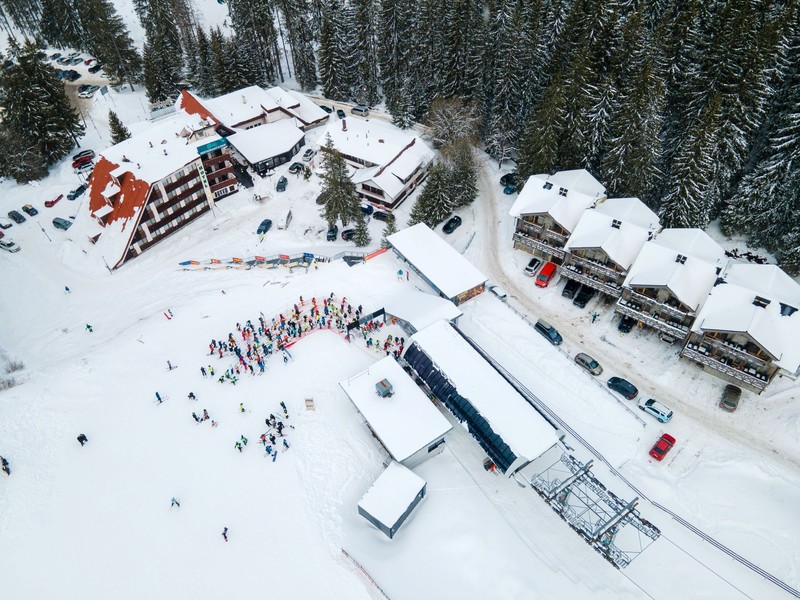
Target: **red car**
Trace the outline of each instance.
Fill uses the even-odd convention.
[[[649,452],[649,455],[657,461],[661,461],[672,448],[676,442],[675,438],[665,432]]]
[[[84,165],[91,164],[93,161],[93,157],[89,156],[83,156],[73,161],[72,166],[73,169],[80,167]]]
[[[537,276],[535,281],[535,285],[539,287],[547,287],[549,283],[555,275],[557,269],[557,265],[552,262],[547,262],[542,268]]]
[[[63,198],[63,194],[60,194],[60,195],[53,199],[45,202],[45,207],[49,207],[48,208],[52,207],[57,203]]]

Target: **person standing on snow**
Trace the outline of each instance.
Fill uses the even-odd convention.
[[[87,441],[88,443],[88,439],[85,434],[81,433],[77,438],[77,440],[81,444],[82,448]]]
[[[89,332],[93,332],[93,326],[87,323],[85,329],[89,331]]]
[[[228,540],[228,535],[227,537],[228,529],[227,527],[224,527],[222,534],[221,534],[224,539],[225,542],[229,541]]]
[[[180,501],[174,497],[173,496],[171,500],[171,504],[170,508],[177,506],[179,509],[180,507]]]
[[[10,466],[8,461],[4,457],[0,456],[0,462],[2,465],[2,471],[6,473],[6,475],[10,476]]]
[[[161,397],[159,392],[156,392],[155,394],[158,405],[159,403],[160,405],[163,401],[162,397]]]

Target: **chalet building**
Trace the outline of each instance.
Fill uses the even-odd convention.
[[[420,137],[402,130],[389,123],[373,119],[367,120],[355,118],[331,122],[320,139],[323,151],[326,138],[329,134],[334,145],[349,165],[355,168],[352,178],[359,196],[363,201],[385,209],[392,209],[400,204],[422,183],[430,168],[434,155]]]
[[[583,211],[573,231],[563,248],[564,254],[561,275],[593,288],[602,293],[617,298],[621,297],[622,285],[631,267],[643,246],[654,234],[659,227],[658,217],[637,198],[599,199],[593,206]]]
[[[800,313],[800,285],[775,265],[733,264],[716,282],[697,316],[680,355],[699,363],[704,370],[724,380],[759,393],[777,376],[786,376],[795,379],[800,375]]]
[[[237,132],[227,137],[228,143],[232,146],[234,155],[242,164],[246,164],[263,177],[274,168],[291,160],[305,144],[305,135],[303,130],[295,126],[294,122],[287,120],[282,120],[263,127],[249,129]]]
[[[580,169],[558,172],[552,175],[533,175],[527,181],[510,211],[511,216],[516,217],[515,230],[513,237],[514,247],[558,264],[563,262],[566,243],[585,210],[606,197],[606,189],[587,170]]]
[[[95,221],[95,229],[90,235],[110,268],[117,268],[212,208],[217,200],[239,190],[227,141],[217,133],[217,123],[207,116],[193,115],[180,111],[148,130],[101,152],[89,182],[89,213]]]
[[[683,340],[688,334],[698,312],[727,262],[724,250],[701,229],[664,229],[651,240],[645,243],[630,269],[622,285],[621,296],[615,308],[615,312],[632,318],[646,326],[677,340]]]

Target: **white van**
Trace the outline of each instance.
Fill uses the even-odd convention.
[[[354,115],[359,116],[365,117],[369,115],[369,109],[365,106],[359,105],[352,108],[350,112]]]

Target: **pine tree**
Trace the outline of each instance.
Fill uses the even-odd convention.
[[[148,0],[147,22],[143,23],[146,35],[143,54],[143,78],[148,98],[152,104],[176,98],[179,92],[178,84],[183,78],[183,57],[177,24],[168,10],[168,6],[159,0]]]
[[[363,213],[356,217],[356,226],[353,239],[357,247],[364,247],[370,244],[371,239]]]
[[[111,136],[111,142],[115,145],[131,137],[129,130],[123,124],[116,113],[112,109],[109,112],[109,125]]]
[[[431,169],[426,180],[425,186],[419,196],[410,213],[409,226],[422,222],[432,229],[447,218],[453,211],[455,207],[450,188],[451,182],[450,173],[447,167],[438,161]]]
[[[196,90],[201,96],[208,97],[213,95],[215,88],[213,77],[211,73],[211,57],[210,44],[208,36],[202,27],[198,27],[195,35],[196,45],[193,53],[193,59],[190,63],[191,67],[189,74],[189,79]]]
[[[466,102],[458,98],[444,99],[438,98],[433,101],[426,123],[428,129],[425,136],[437,150],[464,138],[471,143],[477,143],[480,127],[480,115],[477,107],[474,103]]]
[[[116,85],[125,80],[131,83],[140,79],[142,66],[141,59],[122,19],[117,13],[112,3],[108,0],[75,0],[74,7],[76,5],[85,44],[81,44],[81,49],[87,50],[101,62],[112,83]]]
[[[84,48],[84,34],[76,4],[70,0],[41,0],[41,17],[39,28],[41,36],[56,47],[63,47]]]
[[[471,204],[478,195],[477,180],[477,165],[473,147],[466,138],[459,138],[441,150],[451,183],[446,189],[451,197],[451,202],[455,209]]]
[[[283,14],[287,29],[295,73],[295,77],[303,90],[308,91],[312,90],[317,86],[316,59],[313,48],[314,40],[314,31],[311,13],[307,3],[303,0],[278,0],[277,3]]]
[[[340,152],[334,147],[332,139],[328,133],[324,146],[321,150],[323,155],[322,160],[323,173],[322,178],[322,192],[326,199],[324,213],[327,221],[331,227],[340,219],[345,227],[362,214],[355,186],[349,176],[346,162]]]
[[[564,90],[560,74],[557,74],[545,91],[544,95],[527,126],[526,133],[521,141],[518,168],[519,177],[523,182],[531,175],[541,173],[558,171],[561,167],[558,161],[561,141],[564,133],[565,121],[565,105]]]
[[[282,76],[277,40],[278,36],[274,21],[274,9],[271,0],[228,0],[228,6],[237,45],[237,51],[242,54],[246,54],[247,60],[255,75],[255,82],[265,86],[274,85],[277,81],[278,75]]]
[[[23,184],[43,178],[48,174],[48,164],[38,147],[30,144],[30,140],[16,132],[12,132],[0,123],[0,142],[4,150],[0,155],[0,176],[13,178],[17,183]]]
[[[319,62],[320,76],[324,96],[333,100],[346,101],[350,99],[350,92],[352,80],[352,68],[350,64],[350,50],[347,38],[347,29],[345,25],[343,9],[337,0],[331,0],[323,9],[320,36]]]
[[[355,75],[354,85],[356,92],[356,101],[371,106],[377,104],[380,99],[378,91],[378,78],[377,63],[375,59],[377,52],[375,35],[376,29],[375,25],[377,5],[376,0],[353,0],[352,10],[348,19],[352,24],[354,35],[352,46],[355,54],[353,62]]]
[[[406,88],[409,78],[413,76],[411,67],[413,44],[409,43],[415,27],[415,0],[396,0],[391,2],[382,2],[378,20],[378,31],[377,44],[381,84],[389,112],[394,115],[398,112],[398,107],[402,106],[407,112],[407,106],[412,97],[411,91]]]
[[[15,176],[21,181],[27,181],[41,176],[41,163],[48,165],[55,163],[73,148],[84,129],[66,96],[62,85],[56,78],[54,70],[44,62],[45,56],[33,43],[28,42],[21,48],[12,38],[9,42],[11,55],[15,62],[0,72],[0,107],[8,136],[20,138],[13,146],[16,155],[5,157],[10,161],[20,162],[14,168]]]
[[[10,19],[14,26],[28,38],[34,38],[38,32],[41,15],[41,0],[0,0],[0,15],[2,15],[2,25],[5,30],[12,34],[12,26],[8,19]]]
[[[468,100],[481,101],[482,81],[482,61],[485,39],[485,26],[482,15],[482,6],[475,0],[451,0],[449,13],[444,23],[445,31],[445,65],[439,94],[444,97],[459,96]]]
[[[392,213],[388,213],[386,220],[386,224],[382,233],[381,247],[387,248],[391,245],[388,240],[390,236],[397,232],[396,221],[396,216]]]

